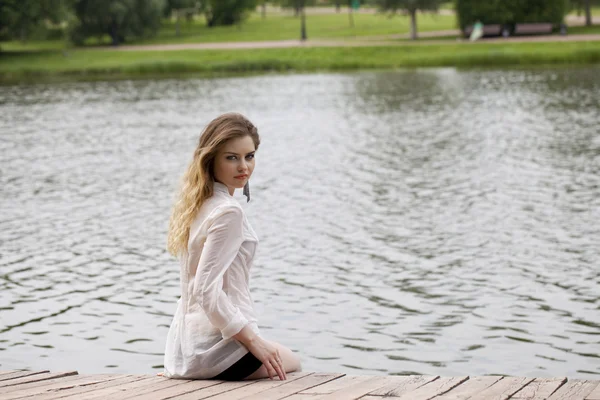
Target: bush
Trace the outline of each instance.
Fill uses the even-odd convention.
[[[76,44],[82,44],[88,37],[97,37],[109,34],[114,45],[118,45],[127,39],[151,36],[157,32],[160,25],[163,11],[165,7],[165,0],[73,0],[73,8],[76,19],[69,24],[71,40]]]
[[[517,23],[531,23],[544,22],[559,25],[568,11],[568,0],[484,0],[456,0],[456,9],[459,27],[463,30],[468,26],[473,24],[478,20],[485,24],[492,24],[513,25]]]

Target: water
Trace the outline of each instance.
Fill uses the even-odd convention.
[[[395,72],[269,76],[227,79],[102,82],[0,87],[0,369],[77,370],[81,373],[150,373],[161,369],[165,338],[179,294],[178,263],[164,251],[167,223],[175,189],[203,126],[220,112],[242,111],[258,125],[262,139],[252,183],[253,202],[243,206],[261,240],[251,283],[263,334],[299,352],[305,370],[379,375],[400,374],[562,376],[598,379],[600,368],[600,67],[572,69],[482,70],[435,69]]]

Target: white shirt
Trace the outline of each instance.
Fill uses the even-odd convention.
[[[250,225],[240,204],[230,195],[226,185],[215,181],[212,196],[204,202],[190,228],[188,251],[180,260],[181,297],[168,333],[164,360],[165,376],[173,378],[206,379],[215,377],[248,353],[247,347],[231,337],[248,324],[255,333],[260,335],[249,289],[249,274],[258,242],[258,238]]]

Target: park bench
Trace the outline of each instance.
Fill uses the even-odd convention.
[[[514,34],[516,35],[525,34],[523,35],[532,34],[548,34],[552,33],[553,27],[553,23],[521,23],[515,25]]]
[[[483,36],[496,36],[500,35],[502,28],[503,27],[499,24],[489,24],[483,26]],[[472,25],[466,27],[464,32],[465,36],[470,36],[473,30],[473,26]]]

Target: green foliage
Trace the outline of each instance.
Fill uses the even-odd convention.
[[[232,25],[239,23],[248,16],[248,13],[256,8],[257,4],[256,0],[205,0],[205,13],[207,21],[207,25],[211,27],[213,26]]]
[[[67,0],[0,0],[0,39],[9,39],[14,38],[24,41],[28,39],[35,33],[45,29],[47,23],[52,23],[57,24],[67,17],[68,9],[68,5]]]
[[[425,11],[436,11],[439,7],[444,1],[442,0],[376,0],[375,2],[378,7],[383,11],[387,11],[394,12],[400,11],[410,13],[418,11],[416,10]]]
[[[484,1],[478,0],[456,0],[456,11],[460,28],[463,29],[472,24],[478,20],[485,24],[505,24],[526,23],[547,22],[557,24],[561,23],[568,10],[568,0],[488,0]]]
[[[198,0],[165,0],[165,6],[163,15],[169,18],[174,10],[185,9],[191,10],[197,7],[200,9],[203,3]]]
[[[305,7],[314,5],[316,4],[316,0],[273,0],[272,3],[280,6],[284,8],[289,8],[300,9]]]
[[[286,14],[273,13],[266,19],[262,19],[260,13],[254,13],[240,25],[212,27],[207,27],[205,18],[197,18],[190,22],[180,24],[181,31],[179,36],[175,35],[177,22],[173,20],[163,20],[158,34],[152,37],[129,40],[128,44],[148,45],[153,44],[169,44],[252,41],[285,40],[298,39],[298,21]],[[356,40],[366,36],[391,35],[408,33],[410,28],[410,20],[408,16],[400,15],[392,18],[376,13],[355,13],[355,27],[349,27],[347,13],[328,13],[309,16],[311,39]],[[438,15],[427,14],[419,16],[419,31],[434,31],[454,29],[456,25],[454,15]],[[102,38],[92,37],[85,41],[85,45],[93,46],[111,44],[109,35],[103,35]],[[20,44],[15,42],[1,42],[2,49],[8,51],[19,48]],[[63,42],[55,44],[64,46]],[[28,46],[29,51],[35,48]]]
[[[158,31],[165,6],[165,0],[74,0],[74,12],[77,19],[71,29],[71,38],[76,44],[80,44],[90,37],[97,37],[107,34],[111,37],[113,44],[117,45],[131,38],[135,38],[151,36]]]
[[[378,6],[381,11],[395,13],[400,11],[410,15],[411,19],[411,39],[416,40],[417,38],[417,11],[437,11],[440,6],[444,1],[442,0],[375,0]]]
[[[596,6],[600,6],[600,0],[569,0],[569,5],[572,10],[575,10],[579,12],[584,11],[587,6],[593,7]]]

